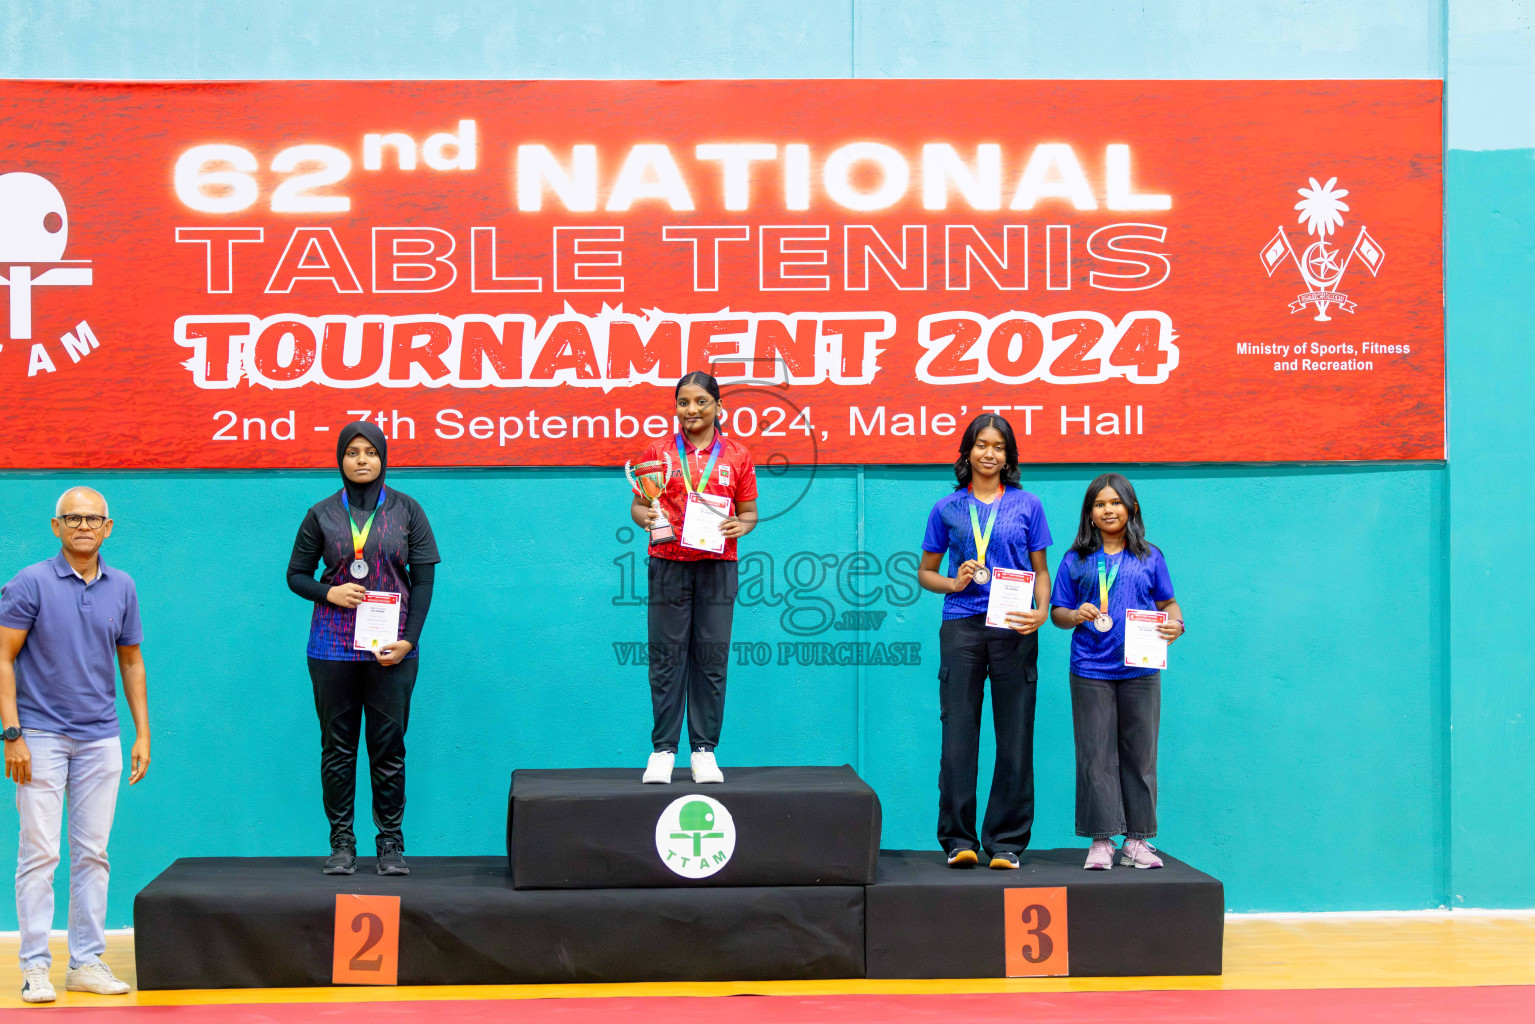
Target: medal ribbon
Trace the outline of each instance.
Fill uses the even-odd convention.
[[[1100,586],[1100,614],[1107,614],[1109,592],[1116,578],[1120,563],[1116,562],[1113,567],[1112,571],[1107,571],[1105,558],[1101,553],[1098,559],[1098,574]]]
[[[371,529],[371,524],[379,509],[383,505],[387,489],[381,487],[377,505],[360,530],[350,512],[348,500],[344,488],[341,496],[353,542],[355,559],[362,560],[363,550]]]
[[[1002,496],[1005,491],[1005,485],[1001,485],[996,499],[992,504],[990,516],[986,524],[983,535],[974,501],[967,503],[977,552],[977,559],[984,567],[985,563],[985,557],[993,527],[995,523]],[[973,488],[970,488],[971,495],[974,495]]]
[[[688,459],[685,449],[683,435],[679,433],[675,439],[685,487],[688,493],[702,493],[706,487],[707,483],[722,449],[721,443],[717,435],[714,440],[709,460],[699,480],[697,487],[693,486],[688,468]]]

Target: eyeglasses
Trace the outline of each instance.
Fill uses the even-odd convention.
[[[101,515],[89,515],[67,514],[59,517],[66,527],[72,529],[78,529],[83,525],[93,530],[102,528],[106,521],[106,517]]]

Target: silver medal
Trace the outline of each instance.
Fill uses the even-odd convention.
[[[1101,613],[1094,619],[1094,625],[1097,630],[1104,633],[1109,632],[1113,627],[1113,619],[1106,613]]]
[[[991,576],[990,570],[983,566],[976,569],[973,575],[973,579],[975,583],[982,585],[989,583]]]
[[[363,579],[368,575],[369,569],[367,562],[359,557],[351,563],[349,572],[354,579]]]

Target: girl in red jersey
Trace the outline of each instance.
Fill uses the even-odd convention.
[[[757,488],[753,458],[744,446],[719,432],[716,425],[721,410],[719,385],[711,375],[695,370],[677,382],[675,415],[682,431],[673,437],[650,444],[640,461],[660,462],[665,454],[677,470],[654,505],[637,494],[629,508],[634,524],[649,531],[653,516],[664,516],[672,526],[674,540],[650,545],[648,572],[649,669],[654,722],[651,755],[642,779],[646,783],[670,783],[686,707],[693,780],[698,783],[723,782],[714,753],[721,731],[734,603],[737,591],[737,541],[757,524]]]

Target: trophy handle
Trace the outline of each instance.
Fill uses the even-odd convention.
[[[637,496],[644,496],[643,491],[640,487],[634,475],[631,462],[626,461],[624,465],[624,471],[629,484],[631,488]]]

